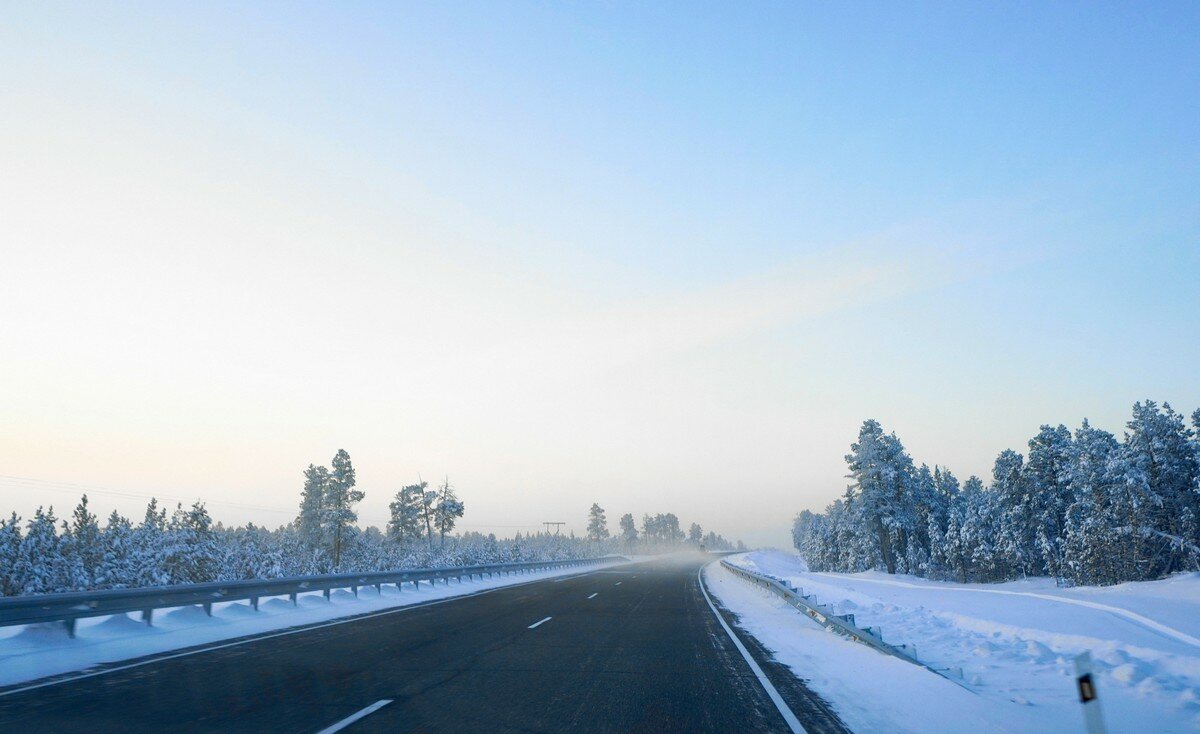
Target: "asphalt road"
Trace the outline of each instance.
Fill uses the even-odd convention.
[[[495,732],[761,732],[790,731],[787,722],[720,623],[702,593],[696,572],[707,560],[697,556],[610,568],[515,586],[272,638],[257,640],[7,695],[0,689],[0,732],[274,732],[316,732],[361,714],[344,732],[466,731]],[[737,633],[788,708],[809,733],[846,731],[827,706],[743,633]],[[736,619],[722,612],[732,629]]]

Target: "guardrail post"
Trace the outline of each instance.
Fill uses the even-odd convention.
[[[72,617],[69,617],[63,620],[69,638],[73,639],[75,638],[76,618]]]
[[[254,610],[257,611],[259,610],[259,597],[255,596],[256,597],[251,597],[251,605]]]
[[[295,591],[289,594],[290,600],[294,606],[298,606],[298,595]]]
[[[377,590],[377,595],[382,595],[382,583],[378,583],[374,585]]]
[[[357,599],[358,595],[358,586],[356,585],[352,585],[352,592]]]
[[[323,591],[324,598],[328,601],[330,600],[331,594],[331,588],[324,588]]]
[[[141,615],[142,619],[147,626],[152,626],[152,619],[153,609],[143,609]]]
[[[208,617],[212,616],[212,602],[206,602],[202,604],[204,611]]]

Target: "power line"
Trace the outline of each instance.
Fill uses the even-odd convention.
[[[160,493],[148,494],[97,486],[6,475],[0,475],[0,484],[8,484],[8,486],[76,494],[83,493],[147,500],[154,498],[184,502],[195,501],[198,497],[185,497]],[[284,510],[279,508],[217,500],[209,501],[205,500],[205,504],[232,507],[285,514],[294,514],[295,510]]]
[[[132,499],[150,500],[154,498],[182,502],[191,502],[200,498],[158,493],[152,494],[101,486],[0,474],[0,489],[6,484],[11,488],[33,489],[73,494],[77,495],[83,493]],[[205,504],[293,515],[296,510],[219,500],[203,500]],[[456,524],[461,528],[504,528],[531,529],[546,525],[546,523],[506,524],[494,523],[484,524]],[[564,523],[554,523],[561,527]]]

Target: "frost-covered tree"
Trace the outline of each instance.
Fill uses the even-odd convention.
[[[448,476],[439,488],[434,513],[434,520],[440,536],[440,545],[444,548],[446,536],[453,529],[458,518],[462,517],[465,512],[465,504],[457,497],[454,487],[449,483]]]
[[[331,542],[333,566],[336,570],[341,567],[341,557],[344,544],[353,533],[357,517],[353,506],[364,498],[364,493],[356,488],[356,474],[349,455],[344,449],[339,449],[331,463],[331,469],[325,495],[325,501],[322,515],[324,532]]]
[[[168,583],[175,584],[208,582],[216,579],[220,560],[210,517],[203,503],[198,501],[186,510],[179,503],[166,527],[163,564]]]
[[[1001,513],[995,551],[1002,565],[1022,575],[1035,574],[1041,570],[1040,555],[1037,551],[1033,501],[1024,473],[1024,456],[1010,449],[1006,449],[999,454],[994,464],[992,488],[996,495]]]
[[[703,532],[701,526],[697,523],[692,522],[688,531],[688,540],[691,544],[699,546],[703,540]]]
[[[22,594],[50,593],[70,590],[66,560],[63,555],[60,539],[56,530],[56,520],[52,506],[44,511],[42,507],[38,507],[28,525],[19,547],[13,575]]]
[[[0,596],[14,596],[23,592],[23,588],[16,574],[17,566],[20,556],[21,540],[20,519],[14,511],[8,520],[0,518]]]
[[[113,510],[107,520],[101,539],[101,555],[96,576],[96,588],[124,588],[137,585],[137,571],[135,565],[134,531],[128,519]]]
[[[170,575],[167,569],[167,532],[166,509],[159,507],[156,499],[152,498],[148,505],[143,521],[133,532],[133,550],[135,561],[136,577],[134,586],[156,586],[170,583]]]
[[[438,494],[437,490],[430,490],[426,489],[423,493],[421,499],[421,516],[426,528],[426,534],[427,546],[431,551],[433,546],[432,541],[436,515],[436,509]],[[425,482],[421,481],[424,487]]]
[[[1139,562],[1148,578],[1157,578],[1176,571],[1196,569],[1200,554],[1196,551],[1200,542],[1200,495],[1195,490],[1200,467],[1193,443],[1191,431],[1184,424],[1183,416],[1164,403],[1161,409],[1152,401],[1134,404],[1132,419],[1128,422],[1123,449],[1126,488],[1129,493],[1129,503],[1142,511],[1138,516],[1138,525],[1130,529],[1138,540]]]
[[[326,467],[310,464],[304,472],[304,484],[301,496],[300,512],[297,521],[297,527],[301,541],[315,548],[324,548],[330,544],[326,532],[326,500],[330,479],[329,471]]]
[[[599,542],[609,537],[609,532],[605,512],[598,503],[593,503],[588,514],[587,533],[587,537],[594,542]]]
[[[895,434],[886,435],[877,420],[866,420],[861,428],[858,439],[846,456],[852,482],[846,493],[846,506],[858,516],[858,526],[871,537],[880,562],[888,573],[896,573],[899,557],[898,551],[903,552],[916,525],[914,508],[909,497],[914,471],[912,463]]]
[[[1069,429],[1062,425],[1055,427],[1043,425],[1037,435],[1029,441],[1028,460],[1024,467],[1025,483],[1031,504],[1030,513],[1037,557],[1040,567],[1037,572],[1061,578],[1064,565],[1061,543],[1065,535],[1065,521],[1068,508],[1074,500],[1070,479],[1074,452],[1073,440]]]
[[[1122,528],[1129,518],[1117,516],[1122,512],[1124,491],[1121,447],[1112,434],[1092,427],[1086,419],[1075,433],[1069,481],[1073,500],[1066,513],[1062,541],[1064,563],[1059,575],[1077,584],[1111,583],[1130,572],[1131,548],[1128,535]]]
[[[627,551],[636,546],[638,539],[638,532],[634,518],[631,513],[625,513],[619,520],[622,544]]]
[[[416,541],[421,535],[422,510],[424,493],[427,487],[427,483],[423,481],[417,484],[405,486],[396,493],[395,498],[390,504],[390,519],[388,525],[388,536],[396,542],[402,545],[407,545]]]
[[[88,495],[84,494],[73,513],[71,525],[65,527],[60,540],[67,576],[66,587],[72,590],[83,590],[95,588],[103,554],[100,529],[96,517],[88,508]]]

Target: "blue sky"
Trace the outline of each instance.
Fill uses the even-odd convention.
[[[370,482],[363,517],[381,523],[388,494],[417,472],[457,476],[479,526],[541,522],[546,511],[582,525],[586,506],[598,499],[614,514],[671,511],[720,530],[779,543],[792,513],[824,505],[842,489],[841,455],[867,416],[897,431],[918,460],[983,473],[1001,447],[1020,447],[1041,423],[1092,421],[1117,432],[1133,400],[1152,396],[1189,410],[1200,405],[1200,287],[1200,9],[1193,3],[1125,4],[385,3],[9,4],[0,31],[0,220],[7,221],[0,295],[6,323],[0,379],[25,388],[5,398],[2,474],[230,501],[251,491],[280,512],[268,517],[213,504],[219,518],[273,522],[293,507],[299,469],[345,446]],[[0,487],[0,501],[21,511],[62,498]],[[762,501],[732,513],[727,494],[736,486],[757,487]]]

